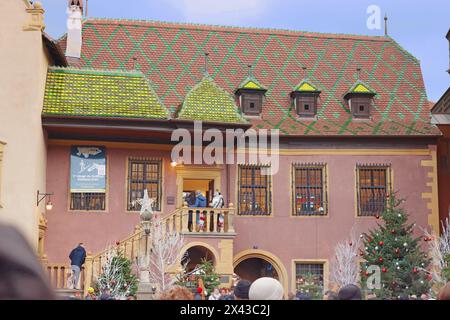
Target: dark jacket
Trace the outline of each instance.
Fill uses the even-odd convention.
[[[207,206],[206,199],[203,195],[198,195],[196,198],[195,203],[189,207],[201,208],[205,208]]]
[[[84,248],[80,246],[79,246],[72,250],[69,256],[69,257],[71,261],[71,265],[73,265],[77,266],[81,268],[85,261],[86,256],[86,252]]]

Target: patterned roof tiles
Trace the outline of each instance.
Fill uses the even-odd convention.
[[[185,100],[178,114],[178,118],[184,120],[203,120],[211,122],[234,123],[248,123],[242,116],[239,109],[236,105],[232,96],[217,85],[209,76],[205,76],[187,95]]]
[[[246,76],[246,66],[252,65],[254,75],[267,90],[261,118],[250,120],[255,128],[276,128],[286,135],[320,136],[333,135],[351,136],[362,135],[369,136],[438,135],[438,129],[430,123],[430,113],[419,62],[389,37],[326,34],[280,30],[213,26],[145,21],[98,19],[88,19],[83,22],[83,41],[81,65],[87,67],[127,70],[136,68],[145,74],[166,107],[172,112],[182,104],[186,96],[203,78],[204,52],[210,52],[209,73],[216,84],[232,94]],[[305,122],[298,118],[290,100],[292,90],[305,76],[322,91],[316,120]],[[376,92],[371,120],[363,122],[353,120],[343,97],[357,80],[360,79]],[[66,39],[62,38],[60,42],[63,47]]]
[[[168,112],[149,84],[147,79],[142,73],[130,72],[65,68],[50,68],[48,72],[44,100],[43,115],[56,115],[98,117],[137,118],[154,119],[168,119]]]

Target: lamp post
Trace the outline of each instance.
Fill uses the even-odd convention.
[[[138,290],[138,299],[143,300],[149,300],[154,299],[155,291],[150,283],[149,266],[149,258],[150,260],[149,251],[151,246],[149,243],[149,236],[151,233],[151,227],[153,215],[153,204],[155,200],[149,198],[147,188],[144,191],[144,197],[137,202],[141,205],[140,216],[140,221],[141,227],[144,232],[140,240],[141,244],[139,252],[140,266],[140,278]]]

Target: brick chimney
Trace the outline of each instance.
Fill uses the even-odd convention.
[[[69,0],[68,2],[67,13],[68,17],[67,22],[67,34],[66,57],[81,58],[82,36],[82,27],[83,5],[83,0]]]

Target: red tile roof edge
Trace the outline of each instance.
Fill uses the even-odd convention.
[[[180,22],[171,22],[152,20],[130,19],[97,18],[84,18],[83,23],[114,25],[131,25],[152,26],[164,28],[199,30],[222,31],[241,33],[263,34],[307,37],[314,38],[346,39],[351,40],[359,40],[383,42],[393,42],[392,38],[384,36],[377,36],[330,33],[313,32],[275,28],[242,27],[238,26],[227,26],[207,24]],[[66,36],[64,35],[58,40],[61,40]]]

